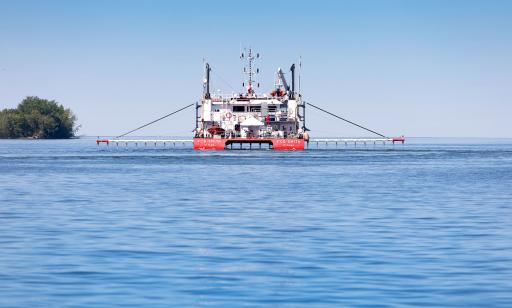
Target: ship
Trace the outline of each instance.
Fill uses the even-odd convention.
[[[285,76],[285,72],[280,68],[276,69],[274,87],[263,93],[255,93],[260,85],[255,79],[255,75],[259,74],[259,69],[255,67],[255,61],[260,58],[259,53],[254,52],[252,47],[241,51],[240,58],[244,62],[243,71],[247,78],[242,84],[243,90],[241,94],[233,92],[229,94],[213,93],[210,90],[212,68],[208,62],[204,60],[203,92],[199,101],[185,106],[177,110],[127,132],[112,139],[97,139],[96,144],[123,144],[127,147],[129,143],[137,144],[171,145],[192,143],[194,150],[257,149],[288,150],[305,150],[312,141],[318,149],[320,144],[346,145],[368,144],[405,143],[405,137],[388,137],[383,134],[356,123],[309,102],[304,102],[300,89],[300,76],[301,60],[298,73],[295,63],[291,64],[289,71],[289,81]],[[195,104],[195,122],[194,135],[192,139],[124,139],[124,137],[132,133],[194,106]],[[377,138],[346,138],[310,139],[309,130],[306,126],[306,105],[338,119],[378,136]]]
[[[246,143],[250,147],[267,148],[278,150],[303,150],[309,139],[308,131],[305,125],[305,105],[297,88],[296,65],[292,64],[289,70],[291,78],[290,82],[286,79],[285,74],[281,68],[277,69],[274,88],[265,93],[256,93],[255,89],[259,87],[259,83],[255,83],[254,77],[259,71],[254,64],[259,55],[250,48],[241,53],[240,58],[245,61],[244,72],[247,76],[247,80],[243,82],[244,92],[229,95],[211,94],[210,85],[211,68],[209,63],[205,63],[203,94],[196,106],[196,122],[193,141],[193,148],[197,150],[222,150],[226,148],[241,147]]]

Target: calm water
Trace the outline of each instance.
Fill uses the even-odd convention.
[[[245,151],[197,152],[187,149],[97,147],[92,139],[64,141],[0,141],[0,306],[46,307],[61,306],[239,306],[501,306],[512,307],[512,140],[416,140],[404,146],[346,148],[297,152]]]

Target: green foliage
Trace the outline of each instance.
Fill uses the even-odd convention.
[[[31,138],[54,139],[72,138],[76,132],[75,125],[76,118],[70,109],[66,108],[54,101],[50,101],[36,97],[27,97],[18,105],[16,109],[5,109],[0,111],[0,138]]]

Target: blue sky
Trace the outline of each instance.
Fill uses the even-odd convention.
[[[25,96],[33,95],[58,101],[74,110],[82,126],[81,135],[113,135],[121,133],[199,99],[202,92],[203,57],[209,60],[214,70],[213,88],[231,93],[231,87],[241,91],[242,76],[239,55],[240,44],[253,47],[261,53],[259,81],[263,91],[270,91],[277,67],[287,68],[301,56],[303,60],[301,87],[306,100],[388,135],[471,137],[512,137],[512,1],[311,1],[305,4],[294,1],[143,1],[0,1],[0,108],[16,106]],[[309,108],[308,124],[313,136],[362,136],[366,133]],[[192,109],[141,131],[138,135],[190,135],[194,125]]]

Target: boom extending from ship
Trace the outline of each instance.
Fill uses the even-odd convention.
[[[255,76],[259,73],[259,69],[255,68],[255,62],[260,56],[250,48],[241,53],[240,58],[247,62],[243,70],[247,77],[247,81],[242,83],[244,93],[233,93],[229,95],[211,94],[210,87],[212,70],[209,63],[205,63],[205,70],[203,84],[203,94],[200,101],[184,107],[112,139],[98,139],[96,143],[117,144],[140,143],[149,144],[181,144],[192,143],[195,150],[223,150],[227,148],[242,148],[247,144],[251,149],[255,144],[259,149],[264,145],[273,150],[303,150],[309,142],[323,143],[357,144],[399,142],[404,143],[405,137],[389,137],[341,117],[322,108],[302,100],[302,94],[296,89],[296,76],[295,63],[290,66],[291,84],[286,79],[285,74],[281,68],[277,69],[274,87],[269,93],[257,94],[254,87],[259,88],[259,83],[255,83]],[[127,135],[193,106],[195,105],[195,121],[194,136],[192,140],[162,139],[157,140],[135,139],[121,139]],[[370,132],[379,136],[378,138],[348,138],[310,139],[306,122],[306,105]]]

